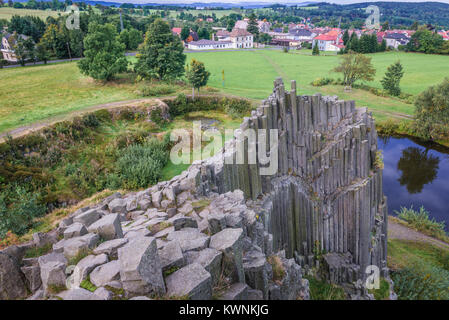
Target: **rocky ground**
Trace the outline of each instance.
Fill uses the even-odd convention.
[[[292,259],[286,259],[282,251],[275,255],[272,251],[272,236],[265,231],[256,214],[246,206],[243,194],[240,190],[219,195],[213,194],[207,198],[196,196],[193,186],[197,177],[187,170],[183,175],[140,192],[123,195],[116,193],[95,206],[82,208],[63,220],[57,229],[47,234],[35,234],[33,242],[18,246],[12,246],[0,252],[0,299],[53,299],[76,300],[149,299],[308,299],[308,281],[302,278],[302,268]],[[50,245],[52,249],[49,253],[35,258],[24,258],[25,252],[33,248],[43,248]]]

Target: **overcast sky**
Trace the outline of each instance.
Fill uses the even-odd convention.
[[[185,4],[192,3],[208,3],[212,2],[229,3],[242,3],[246,2],[253,3],[286,3],[290,4],[295,3],[307,2],[309,0],[272,0],[252,0],[248,1],[232,0],[104,0],[104,1],[124,3],[124,2],[129,3],[171,3],[169,4],[181,3]],[[343,4],[352,3],[375,2],[376,0],[369,1],[351,0],[329,0],[325,2],[329,2]],[[413,0],[384,0],[390,2],[430,2],[431,1]],[[439,2],[449,3],[449,0],[441,0],[437,1],[432,1],[432,2]],[[319,0],[311,1],[314,2],[321,2]]]

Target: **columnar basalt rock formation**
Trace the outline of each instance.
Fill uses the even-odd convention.
[[[295,81],[287,92],[282,79],[275,80],[274,93],[243,122],[235,137],[226,143],[223,151],[206,160],[196,162],[180,175],[142,191],[124,195],[116,193],[97,204],[80,209],[61,221],[58,228],[47,234],[35,234],[33,243],[10,247],[0,252],[0,298],[25,298],[27,289],[34,294],[28,299],[51,298],[55,296],[65,299],[107,299],[128,298],[144,300],[150,297],[205,299],[309,299],[308,281],[302,277],[309,269],[330,282],[343,285],[350,298],[372,298],[363,285],[367,266],[374,265],[388,278],[386,264],[387,208],[382,189],[382,171],[377,149],[377,138],[373,120],[365,109],[356,109],[353,101],[341,101],[335,97],[297,96]],[[276,158],[277,170],[268,176],[261,173],[271,164],[247,161],[258,152]],[[53,243],[52,251],[38,258],[23,258],[26,250],[32,247],[44,247]],[[244,129],[258,129],[257,142],[251,143]],[[78,287],[87,281],[98,288],[94,293]],[[243,163],[237,164],[239,146],[243,146]]]
[[[223,165],[217,159],[205,166],[208,170],[201,180],[208,183],[203,192],[210,190],[221,193],[241,188],[247,198],[253,199],[254,210],[263,218],[265,230],[272,234],[274,251],[285,249],[288,257],[293,257],[302,265],[314,265],[314,257],[322,253],[340,253],[346,267],[341,279],[337,278],[336,283],[364,278],[367,265],[376,265],[386,276],[387,238],[387,204],[382,189],[382,169],[377,167],[381,161],[377,148],[377,135],[373,118],[365,108],[355,108],[355,101],[343,101],[333,97],[297,95],[296,82],[292,81],[290,91],[286,91],[282,79],[276,79],[273,94],[242,123],[239,130],[252,129],[278,129],[278,172],[274,175],[261,176],[259,164]],[[227,145],[227,149],[222,158],[235,158],[238,143],[247,143],[248,137],[241,135]],[[258,141],[258,148],[265,141]],[[268,149],[268,153],[277,151]]]

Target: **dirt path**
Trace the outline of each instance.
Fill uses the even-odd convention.
[[[9,135],[15,138],[25,135],[33,131],[35,131],[58,122],[66,120],[85,113],[101,109],[111,109],[124,106],[125,105],[130,105],[138,103],[149,102],[155,102],[159,99],[155,98],[143,98],[141,99],[137,99],[122,101],[108,103],[96,105],[79,110],[59,116],[53,117],[44,121],[40,121],[5,132],[0,134],[0,143],[4,141],[7,135]],[[162,97],[161,99],[170,97]]]
[[[415,241],[426,242],[435,246],[449,250],[449,244],[442,241],[426,235],[405,226],[397,222],[393,218],[389,216],[388,221],[388,235],[389,239],[397,239],[402,240]]]

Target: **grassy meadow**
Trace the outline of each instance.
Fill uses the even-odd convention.
[[[3,19],[10,20],[12,16],[16,15],[23,16],[37,16],[40,18],[45,20],[48,16],[51,16],[56,17],[64,13],[56,11],[48,10],[39,10],[25,9],[21,9],[6,7],[1,7],[0,10],[0,19]]]
[[[251,51],[206,52],[187,53],[187,62],[194,58],[203,62],[211,73],[208,85],[217,89],[223,93],[259,100],[266,98],[272,91],[273,80],[278,77],[282,77],[288,86],[288,81],[296,79],[298,87],[298,92],[302,94],[312,94],[318,92],[328,95],[337,95],[343,99],[354,99],[359,107],[367,106],[379,120],[413,114],[414,106],[396,98],[377,96],[362,89],[354,89],[349,93],[343,92],[343,87],[334,85],[314,87],[310,84],[315,78],[323,77],[340,78],[339,74],[331,72],[332,68],[338,64],[339,55],[312,56],[308,50],[286,53],[276,50],[255,50]],[[75,62],[0,70],[0,133],[36,122],[84,109],[91,106],[117,101],[141,98],[137,91],[139,85],[134,82],[131,74],[122,75],[115,81],[105,84],[93,80],[80,74]],[[432,85],[439,83],[444,77],[449,75],[449,56],[428,55],[412,53],[389,52],[372,54],[372,61],[377,71],[375,80],[368,83],[372,87],[381,88],[380,82],[388,66],[399,59],[404,66],[405,74],[401,82],[401,88],[406,93],[415,95]],[[222,79],[222,69],[225,73],[224,86]],[[135,61],[136,57],[128,57],[131,63]]]

